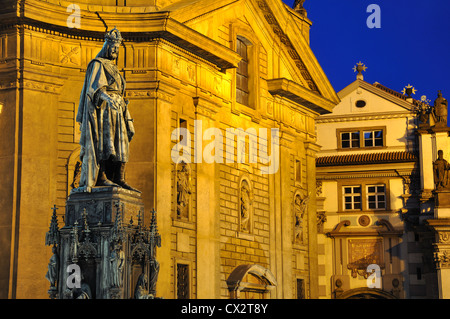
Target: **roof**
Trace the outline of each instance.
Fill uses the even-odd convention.
[[[406,101],[407,101],[408,97],[405,95],[389,88],[377,82],[376,82],[372,85],[390,94]],[[419,105],[420,103],[418,100],[412,99],[412,103],[415,105]]]
[[[342,155],[319,157],[316,160],[316,167],[333,166],[358,165],[374,164],[383,163],[390,163],[413,162],[418,160],[418,156],[410,152],[399,151],[397,152],[388,152],[368,153],[356,154]]]
[[[384,86],[377,82],[371,84],[363,80],[357,79],[342,90],[338,92],[338,95],[341,100],[346,96],[350,94],[359,88],[364,89],[389,101],[396,104],[409,111],[413,110],[414,106],[418,102],[413,99],[413,102],[408,101],[406,96],[402,94]],[[334,114],[329,114],[332,116]]]

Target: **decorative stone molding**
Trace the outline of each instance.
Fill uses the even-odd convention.
[[[260,0],[258,3],[259,8],[264,12],[264,16],[267,22],[272,28],[274,32],[278,37],[280,41],[287,49],[292,59],[293,59],[303,78],[310,90],[319,95],[321,94],[309,71],[308,71],[304,62],[295,49],[289,38],[283,30],[284,28],[280,26],[271,9],[264,0]]]
[[[448,250],[442,250],[438,249],[440,250],[434,252],[434,261],[437,269],[450,268],[450,249]]]

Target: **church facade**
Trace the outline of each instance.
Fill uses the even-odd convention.
[[[75,119],[87,65],[101,49],[106,31],[116,27],[124,38],[119,54],[117,65],[127,84],[125,92],[136,133],[130,146],[130,157],[126,172],[127,181],[141,192],[146,215],[154,208],[157,212],[161,246],[156,252],[160,267],[155,295],[166,298],[316,298],[320,297],[316,201],[316,155],[320,148],[317,142],[315,122],[319,115],[330,113],[340,101],[309,47],[309,29],[311,24],[302,8],[295,11],[278,0],[193,1],[78,1],[76,6],[68,2],[52,0],[8,1],[1,13],[0,50],[0,85],[2,148],[3,159],[0,168],[4,181],[1,186],[0,298],[48,298],[47,265],[52,253],[43,243],[52,215],[51,207],[56,204],[58,221],[63,227],[68,194],[79,186],[79,127]]]

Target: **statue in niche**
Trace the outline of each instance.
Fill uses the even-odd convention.
[[[57,247],[53,245],[52,250],[53,255],[50,259],[48,266],[48,271],[45,277],[49,280],[51,287],[51,288],[55,288],[58,279],[59,269],[59,257],[57,253]]]
[[[156,285],[159,273],[160,266],[159,262],[155,259],[153,258],[150,262],[150,273],[149,290],[150,294],[155,295],[156,293]]]
[[[83,273],[82,275],[81,273],[81,284],[80,288],[73,288],[72,291],[72,298],[75,299],[92,299],[92,296],[90,286],[85,282]]]
[[[121,248],[120,244],[112,244],[110,247],[111,252],[110,250],[111,280],[111,286],[114,287],[120,287],[122,286],[123,278],[123,269],[125,261],[125,256],[123,251]]]
[[[77,161],[75,165],[74,171],[73,178],[71,186],[73,188],[77,188],[79,187],[81,171],[81,162],[79,161]]]
[[[306,211],[307,205],[309,200],[309,196],[307,196],[302,199],[300,195],[298,193],[295,197],[294,202],[294,214],[295,218],[294,233],[294,237],[296,242],[302,243],[304,239],[303,236],[303,221],[304,215]]]
[[[435,185],[435,189],[438,190],[444,189],[448,187],[449,185],[449,175],[450,165],[443,157],[443,150],[439,150],[438,153],[438,158],[433,164],[434,177]]]
[[[189,170],[187,168],[187,164],[184,162],[180,162],[181,169],[177,171],[177,217],[183,217],[188,218],[188,211],[190,196],[192,193]]]
[[[147,276],[142,272],[139,277],[135,288],[134,298],[137,299],[154,299],[154,297],[151,293],[150,295],[147,289]]]
[[[433,114],[435,118],[436,126],[443,127],[447,127],[448,102],[445,98],[442,97],[442,95],[441,91],[438,91],[438,96],[434,103],[434,107]]]
[[[248,184],[247,180],[243,180],[241,185],[240,196],[240,230],[246,232],[250,232],[250,218],[251,212],[252,196],[249,184]]]
[[[114,28],[105,37],[105,41],[101,50],[93,60],[88,64],[83,88],[81,94],[76,121],[80,123],[80,151],[81,169],[79,187],[85,187],[88,192],[93,186],[108,186],[121,187],[128,190],[137,191],[125,182],[125,166],[129,159],[129,144],[135,133],[133,124],[128,109],[128,101],[124,99],[125,87],[126,83],[114,62],[118,57],[119,48],[123,40],[118,29]]]

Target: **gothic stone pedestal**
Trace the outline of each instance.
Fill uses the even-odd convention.
[[[122,221],[126,223],[132,218],[137,219],[140,210],[143,215],[144,207],[140,193],[123,189],[118,187],[94,187],[90,193],[81,191],[77,193],[77,189],[72,191],[66,203],[65,226],[73,226],[76,220],[81,225],[83,211],[85,208],[88,215],[88,223],[91,225],[110,225],[114,223],[117,207],[114,205],[120,205],[119,207],[123,214]]]
[[[156,212],[152,212],[152,218],[148,219],[149,228],[144,226],[144,207],[140,193],[116,187],[95,187],[90,193],[74,190],[70,195],[66,203],[65,226],[59,230],[59,239],[58,252],[60,261],[58,287],[58,298],[74,298],[83,297],[82,292],[86,292],[85,296],[94,299],[127,299],[135,297],[135,290],[139,278],[146,277],[140,298],[152,298],[157,291],[154,291],[157,275],[154,268],[160,268],[154,256],[155,244],[160,247],[160,239],[156,227]],[[81,289],[73,286],[76,282],[77,268],[81,275]],[[150,289],[151,295],[147,294]]]

